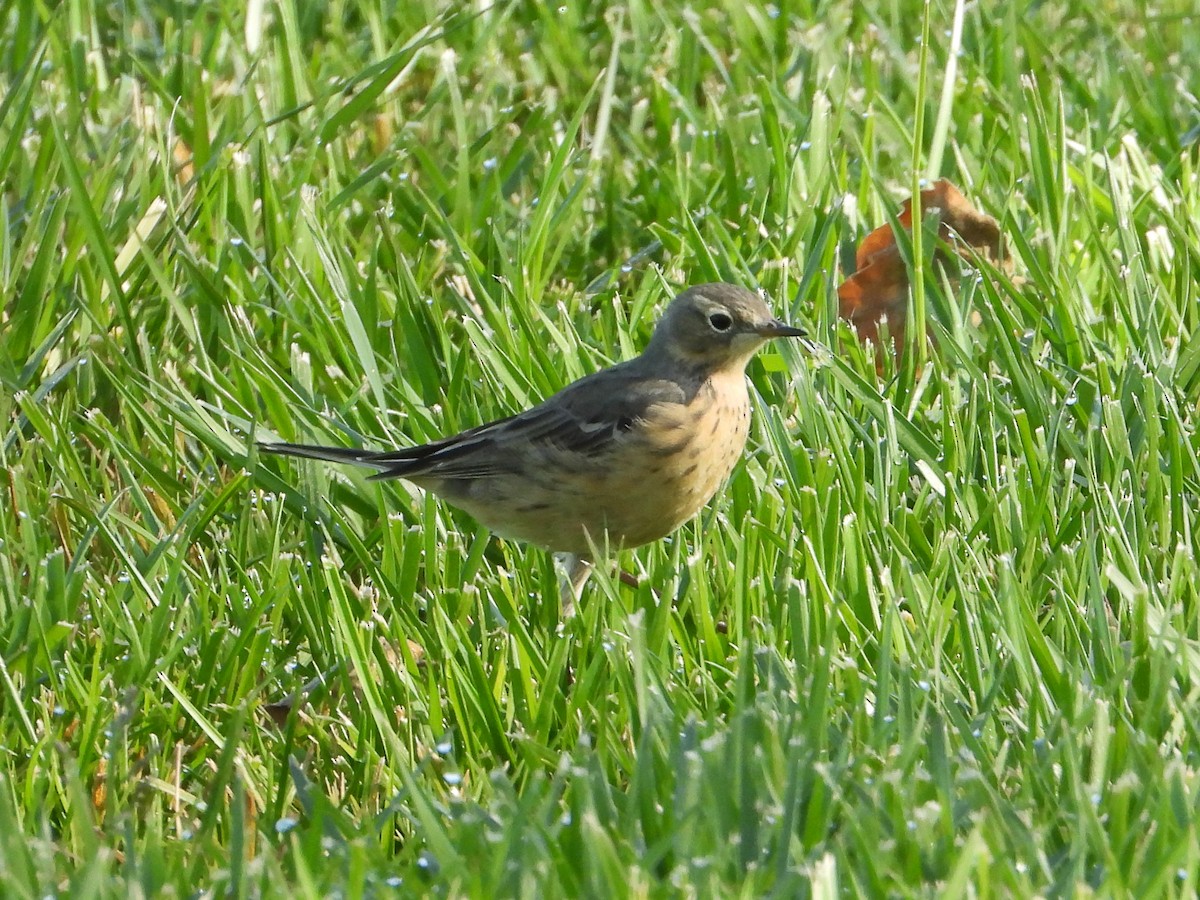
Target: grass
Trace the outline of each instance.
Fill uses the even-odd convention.
[[[1200,476],[1200,263],[1196,15],[1190,2],[967,5],[958,30],[953,4],[472,4],[70,3],[3,5],[0,45],[0,418],[0,877],[9,896],[756,895],[1194,896],[1200,878],[1200,569],[1196,531]],[[717,277],[760,287],[829,351],[812,356],[781,347],[751,365],[757,407],[749,452],[726,489],[693,525],[623,560],[643,578],[635,590],[599,573],[574,620],[559,622],[554,571],[543,553],[491,539],[468,518],[402,484],[375,484],[331,467],[259,458],[255,437],[403,445],[512,412],[580,375],[638,351],[672,290]],[[883,375],[836,318],[836,286],[859,238],[893,214],[918,177],[946,175],[1003,224],[1019,279],[988,270],[948,295],[927,269],[915,302],[939,338],[926,363]]]

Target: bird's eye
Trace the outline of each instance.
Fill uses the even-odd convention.
[[[709,322],[712,328],[719,332],[724,332],[729,330],[732,326],[733,322],[731,317],[727,314],[718,312],[714,313],[709,316]]]

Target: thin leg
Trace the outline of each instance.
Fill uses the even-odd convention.
[[[593,565],[590,561],[575,554],[563,553],[556,553],[555,558],[562,568],[563,577],[560,581],[560,601],[563,618],[568,618],[574,615],[576,600],[580,597],[583,587],[591,573]]]

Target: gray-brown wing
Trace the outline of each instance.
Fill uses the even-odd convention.
[[[526,411],[432,443],[396,451],[365,455],[359,461],[382,469],[372,479],[404,477],[475,478],[518,472],[556,453],[598,454],[636,428],[651,406],[686,403],[685,390],[674,380],[644,377],[636,366],[626,364],[580,379],[552,397]]]

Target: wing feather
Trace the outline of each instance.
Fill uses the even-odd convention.
[[[372,479],[427,477],[471,479],[518,472],[553,455],[572,454],[591,456],[634,433],[651,405],[686,403],[685,390],[674,380],[644,377],[638,369],[626,364],[581,379],[545,401],[521,413],[425,445],[364,456],[361,461],[381,469]]]

